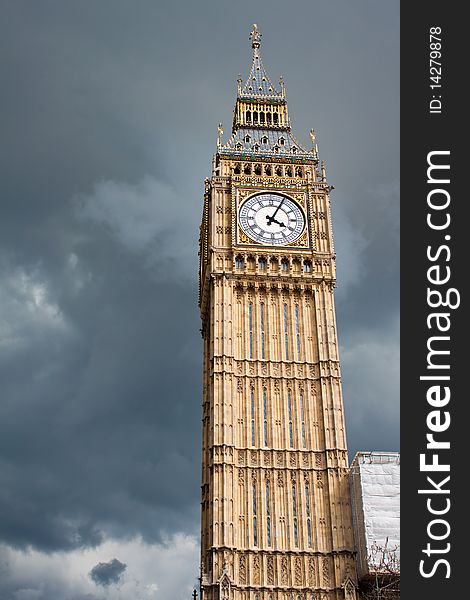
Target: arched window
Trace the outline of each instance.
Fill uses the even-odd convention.
[[[294,545],[298,547],[298,538],[297,515],[297,506],[296,487],[295,480],[292,480],[292,489],[293,511],[293,523],[294,541]]]
[[[253,305],[251,302],[248,307],[249,327],[249,359],[253,358]],[[253,431],[253,437],[254,435],[254,429]],[[254,446],[254,441],[253,444]]]
[[[285,145],[285,140],[282,136],[279,140],[280,145],[283,145],[281,146]]]
[[[283,170],[281,165],[277,165],[275,168],[275,172],[277,176],[282,177],[283,175]]]
[[[311,529],[311,522],[310,505],[310,501],[309,486],[307,482],[305,484],[306,510],[307,522],[307,530],[308,544],[309,548],[312,544]]]
[[[310,273],[312,269],[312,265],[310,261],[305,259],[303,269],[305,273]]]
[[[301,430],[303,446],[304,448],[306,447],[305,426],[305,415],[303,397],[303,396],[302,392],[299,396],[300,411],[301,421]]]
[[[287,166],[285,170],[286,176],[291,177],[293,176],[292,166]]]
[[[244,139],[245,142],[248,143],[251,141],[251,137],[248,135],[246,135]]]
[[[268,143],[268,139],[267,136],[263,136],[261,141],[262,141],[263,144],[267,144]]]
[[[257,175],[261,175],[262,173],[262,169],[260,164],[256,164],[254,167],[254,173]],[[259,150],[259,146],[256,145],[254,149],[257,151]]]
[[[270,504],[269,481],[266,480],[265,487],[266,514],[267,536],[267,545],[271,547],[271,523]]]
[[[242,256],[238,254],[235,260],[235,265],[237,269],[243,269],[244,265],[244,260]]]
[[[292,411],[291,394],[289,390],[288,392],[288,416],[289,422],[288,420],[289,432],[289,442],[290,448],[293,448],[293,418]],[[287,345],[286,347],[286,355],[287,353]]]
[[[255,444],[255,409],[254,392],[255,391],[251,390],[251,445],[254,446]]]
[[[298,149],[294,146],[292,146],[292,153],[295,154],[296,154],[297,150]]]
[[[264,445],[268,447],[268,430],[267,409],[267,393],[266,388],[263,388],[263,412],[264,434]]]
[[[260,148],[258,144],[255,144],[253,148],[254,151],[257,152],[258,152]],[[256,174],[256,170],[255,168],[255,172]]]
[[[258,123],[258,113],[259,112],[255,111],[253,113],[253,123],[256,124]]]
[[[264,303],[260,303],[260,319],[261,341],[261,358],[265,360],[265,307]],[[265,432],[265,436],[266,438],[266,434]],[[265,445],[267,445],[266,443],[265,441]]]
[[[285,354],[286,361],[287,360],[289,360],[289,342],[288,321],[287,308],[287,304],[283,304],[284,329]],[[290,408],[290,394],[288,394],[289,406]],[[292,430],[291,432],[291,448],[292,446]]]
[[[299,178],[303,177],[303,171],[301,167],[299,166],[297,166],[295,170],[296,177],[300,177]]]
[[[244,168],[244,172],[245,174],[250,175],[251,173],[251,164],[246,164]]]
[[[238,150],[242,150],[242,145],[241,143],[237,143],[236,145],[236,149]]]
[[[265,114],[264,112],[260,112],[260,123],[263,124],[264,124],[265,120]]]
[[[234,169],[234,174],[240,174],[241,172],[241,167],[240,163],[236,163]]]
[[[278,123],[279,118],[277,113],[275,112],[273,115],[273,122],[276,126]]]
[[[282,265],[281,267],[283,272],[288,272],[289,270],[289,263],[288,261],[284,259],[281,264]]]
[[[271,176],[272,174],[272,169],[270,165],[266,165],[265,168],[265,175],[267,176]]]
[[[246,121],[247,123],[251,123],[251,111],[247,110],[246,113]]]
[[[256,484],[253,484],[252,490],[253,496],[253,524],[254,542],[254,546],[257,546],[257,511],[256,490]],[[255,600],[259,600],[259,596],[257,595]]]
[[[298,358],[300,361],[301,349],[300,333],[299,316],[299,307],[297,303],[295,306],[295,318],[296,334],[297,350]]]
[[[267,115],[267,124],[269,124],[270,126],[271,122],[271,113],[268,112]]]

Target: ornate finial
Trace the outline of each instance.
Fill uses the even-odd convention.
[[[243,81],[241,75],[239,74],[237,81],[237,94],[240,95],[241,93],[242,87],[242,83]]]
[[[253,24],[253,28],[250,34],[250,37],[252,41],[252,47],[253,49],[261,47],[260,46],[260,42],[261,34],[258,30],[257,28],[257,24]]]
[[[312,148],[316,156],[318,157],[318,146],[316,142],[316,133],[314,129],[312,128],[309,133],[311,141],[312,141]]]
[[[219,123],[217,131],[218,131],[217,144],[217,146],[220,146],[221,142],[221,137],[223,134],[224,133],[222,123]]]

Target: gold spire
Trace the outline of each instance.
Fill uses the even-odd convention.
[[[252,41],[252,47],[253,49],[261,47],[260,46],[260,39],[262,34],[258,31],[257,26],[257,24],[253,24],[253,26],[252,30],[250,34],[250,37]]]

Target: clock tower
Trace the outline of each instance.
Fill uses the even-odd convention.
[[[224,144],[221,125],[210,179],[206,179],[202,222],[200,232],[200,280],[199,297],[204,345],[203,392],[201,565],[201,600],[351,600],[356,598],[356,576],[348,475],[348,464],[334,303],[335,259],[330,208],[330,190],[323,163],[319,161],[314,130],[310,131],[311,145],[307,149],[293,136],[283,80],[275,87],[265,70],[260,55],[260,34],[255,24],[251,33],[253,60],[247,81],[239,80],[231,136]]]

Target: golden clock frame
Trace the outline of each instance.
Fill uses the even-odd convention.
[[[237,245],[246,246],[252,246],[260,248],[276,248],[276,250],[289,249],[309,249],[313,247],[309,242],[309,225],[311,221],[308,208],[307,198],[308,194],[306,190],[296,191],[289,189],[278,188],[252,187],[246,188],[244,187],[232,186],[232,239],[235,239]],[[276,245],[263,244],[251,238],[244,232],[239,224],[238,216],[242,205],[249,197],[263,193],[274,193],[283,194],[298,204],[303,212],[304,218],[304,229],[301,235],[295,241],[288,244]]]

